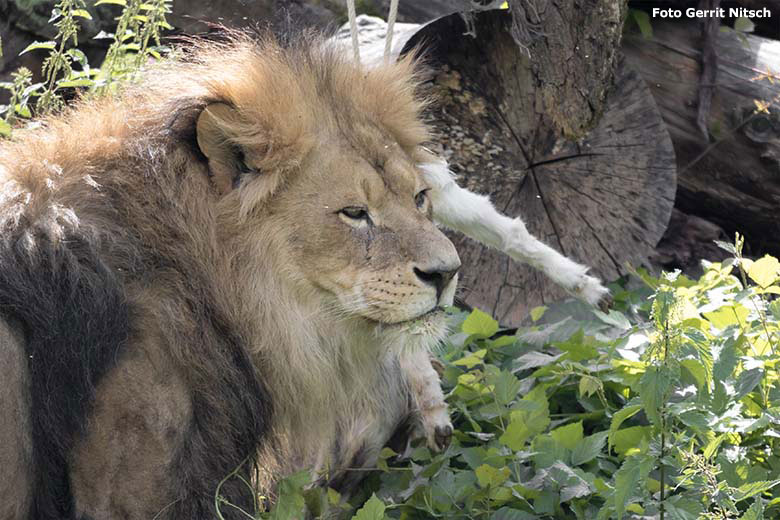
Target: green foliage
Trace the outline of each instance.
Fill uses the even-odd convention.
[[[442,378],[456,429],[450,448],[437,455],[420,443],[402,458],[385,448],[376,472],[367,479],[362,496],[350,507],[333,490],[307,489],[318,498],[305,503],[316,505],[314,517],[369,519],[484,519],[488,520],[665,518],[672,519],[754,519],[780,517],[780,417],[777,350],[780,331],[780,263],[770,256],[753,262],[741,257],[741,240],[735,245],[724,244],[735,257],[722,263],[705,263],[705,274],[697,281],[672,272],[655,279],[642,270],[635,273],[647,285],[629,290],[615,286],[615,310],[603,314],[573,301],[534,310],[532,323],[511,335],[502,335],[493,319],[478,310],[470,314],[452,311],[459,326],[439,356],[446,367]],[[371,499],[355,512],[361,501]]]
[[[0,87],[10,91],[12,101],[6,106],[0,106],[0,115],[4,116],[0,124],[0,137],[9,137],[15,122],[62,109],[66,98],[72,97],[76,90],[83,95],[101,95],[113,89],[120,83],[132,80],[140,68],[150,59],[159,59],[169,50],[160,43],[161,31],[172,28],[166,21],[166,16],[170,11],[173,0],[96,0],[93,5],[111,4],[123,7],[114,33],[101,32],[94,38],[109,38],[113,40],[100,68],[92,68],[85,53],[78,48],[79,20],[92,18],[85,0],[62,0],[54,6],[49,21],[58,31],[53,41],[37,41],[27,46],[20,54],[43,50],[49,53],[42,63],[41,74],[45,81],[33,84],[30,71],[22,67],[12,75],[12,82],[0,83]]]

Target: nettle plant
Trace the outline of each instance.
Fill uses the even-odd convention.
[[[62,0],[54,6],[49,21],[58,31],[53,41],[36,41],[25,48],[20,54],[42,50],[48,51],[48,55],[43,62],[41,70],[42,81],[34,83],[32,71],[22,67],[12,74],[12,82],[0,82],[0,87],[10,91],[10,101],[8,105],[0,105],[0,137],[10,137],[14,124],[21,120],[63,109],[66,97],[73,97],[77,91],[82,95],[102,95],[116,88],[122,81],[132,81],[142,65],[151,59],[159,59],[170,50],[161,44],[160,38],[162,31],[173,28],[166,22],[166,14],[170,13],[172,0],[98,0],[91,4],[95,7],[106,4],[122,7],[114,33],[99,32],[94,38],[111,40],[100,67],[91,67],[87,55],[78,48],[79,20],[93,19],[84,0]]]
[[[385,448],[376,471],[368,477],[356,512],[333,491],[309,486],[310,476],[298,473],[282,483],[275,510],[254,514],[256,518],[302,518],[306,512],[316,518],[346,517],[361,520],[446,518],[504,520],[553,519],[729,519],[756,520],[780,516],[780,387],[778,377],[780,326],[780,261],[768,255],[754,262],[742,257],[742,238],[734,244],[722,244],[734,257],[721,263],[704,262],[705,273],[696,281],[676,272],[653,277],[640,270],[634,272],[644,285],[630,290],[614,285],[615,308],[606,314],[572,301],[533,309],[530,325],[515,332],[500,330],[496,321],[479,310],[468,313],[452,310],[458,333],[453,334],[439,355],[444,367],[443,379],[456,428],[452,444],[443,454],[433,454],[422,445],[401,456]]]

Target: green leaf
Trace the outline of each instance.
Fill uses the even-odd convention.
[[[302,493],[303,487],[310,483],[311,477],[308,471],[301,471],[282,480],[279,484],[278,498],[275,507],[270,516],[270,520],[287,520],[293,518],[304,518],[305,499]]]
[[[639,382],[639,394],[645,413],[650,421],[657,426],[661,423],[660,411],[666,400],[666,395],[670,387],[672,382],[668,371],[659,366],[649,366]]]
[[[623,422],[637,413],[642,409],[642,405],[632,405],[625,407],[614,414],[610,425],[609,434],[609,441],[610,447],[613,443],[613,435],[620,427]]]
[[[637,9],[632,9],[631,13],[636,23],[639,28],[643,38],[647,39],[651,39],[653,36],[652,25],[651,27],[649,15],[645,12]]]
[[[91,14],[86,10],[84,9],[77,9],[70,11],[73,16],[91,20],[92,18]]]
[[[714,326],[719,329],[724,329],[732,325],[743,325],[746,321],[749,315],[749,310],[740,304],[724,306],[717,310],[712,312],[707,312],[703,313],[704,317]]]
[[[573,450],[571,456],[571,462],[573,466],[578,466],[591,461],[601,454],[609,432],[603,431],[586,437],[581,440]]]
[[[772,256],[766,255],[752,264],[747,271],[748,276],[758,285],[761,287],[768,287],[775,282],[780,274],[780,261]]]
[[[516,398],[522,383],[509,371],[503,370],[496,374],[492,374],[485,379],[487,383],[494,386],[494,392],[497,402],[501,405],[507,405]]]
[[[370,498],[366,502],[356,513],[352,518],[352,520],[383,520],[386,506],[375,494],[372,494]]]
[[[610,440],[615,452],[625,455],[634,450],[644,451],[647,446],[647,441],[651,436],[651,427],[647,426],[635,426],[624,428],[617,431],[610,435]]]
[[[736,255],[737,252],[735,247],[734,244],[722,241],[716,240],[715,239],[715,244],[720,248],[728,252],[733,255]]]
[[[550,432],[551,437],[568,449],[573,450],[583,439],[583,425],[582,421],[578,422],[556,428]]]
[[[490,520],[534,520],[538,518],[537,516],[527,512],[514,509],[510,509],[509,507],[502,507],[497,511],[493,512],[490,517]]]
[[[46,41],[42,42],[38,41],[35,41],[23,49],[19,54],[20,56],[24,54],[33,50],[41,49],[50,50],[54,50],[56,47],[56,41]]]
[[[513,406],[523,405],[523,409],[513,410],[510,415],[511,421],[506,430],[499,438],[499,442],[515,451],[521,450],[529,438],[545,431],[550,422],[549,413],[549,406],[543,386],[536,387]]]
[[[764,517],[764,509],[763,504],[761,500],[756,500],[745,512],[738,520],[762,520]]]
[[[327,492],[328,501],[330,505],[336,506],[341,503],[341,494],[337,491],[332,488],[328,487]]]
[[[12,127],[5,121],[2,119],[0,119],[0,136],[6,137],[10,136],[12,131]]]
[[[725,438],[729,434],[723,433],[710,441],[705,447],[703,451],[704,458],[710,459],[715,454]]]
[[[579,392],[580,396],[585,397],[589,397],[598,391],[602,388],[603,384],[598,378],[591,376],[587,375],[583,375],[580,380],[579,385]]]
[[[106,4],[125,6],[127,5],[126,0],[98,0],[94,5],[96,6]]]
[[[57,82],[57,86],[61,88],[72,87],[89,87],[95,84],[94,80],[86,78],[79,79],[62,81]]]
[[[537,306],[530,311],[530,315],[533,322],[537,321],[543,316],[545,312],[548,308],[547,306]]]
[[[780,480],[775,480],[773,481],[757,481],[744,484],[738,487],[736,491],[732,496],[735,502],[738,502],[754,496],[770,489],[779,484],[780,484]]]
[[[608,314],[595,309],[592,312],[603,322],[622,330],[629,330],[632,326],[624,314],[615,310],[610,310]]]
[[[464,366],[469,369],[470,369],[477,365],[482,363],[487,352],[487,349],[481,349],[475,352],[470,353],[466,356],[453,362],[454,365],[460,366]]]
[[[742,372],[739,376],[736,382],[734,400],[737,400],[743,397],[753,390],[760,382],[764,373],[762,368],[754,368]]]
[[[475,309],[466,319],[462,325],[462,331],[467,334],[481,336],[486,338],[495,334],[498,330],[498,322],[489,315],[478,309]]]
[[[510,475],[510,471],[508,467],[496,468],[487,464],[483,464],[475,469],[475,473],[480,487],[484,488],[500,486],[502,484],[507,481]]]
[[[735,20],[734,25],[734,30],[739,32],[746,33],[751,33],[755,30],[755,25],[749,18],[745,17],[740,17]]]
[[[638,456],[630,457],[624,461],[621,467],[615,474],[615,485],[614,498],[616,514],[617,518],[622,519],[627,505],[632,497],[637,496],[637,492],[640,488],[639,483],[647,478],[653,466],[653,460],[650,456]]]

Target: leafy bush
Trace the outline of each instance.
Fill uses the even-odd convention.
[[[445,365],[443,380],[456,428],[452,444],[442,455],[417,445],[403,461],[386,448],[375,472],[367,479],[364,497],[371,496],[352,518],[363,520],[440,518],[457,519],[522,520],[538,518],[606,519],[610,518],[727,519],[755,520],[780,516],[780,416],[777,353],[780,325],[780,261],[768,256],[755,262],[742,258],[740,241],[736,246],[724,244],[735,257],[722,263],[704,263],[706,271],[698,281],[676,273],[664,273],[659,279],[637,271],[646,286],[631,290],[615,287],[615,309],[606,314],[574,302],[533,309],[531,325],[507,335],[489,315],[477,310],[469,314],[453,311],[453,317],[459,324],[439,357]],[[347,509],[333,490],[307,489],[308,475],[299,473],[283,483],[277,509],[261,518],[301,518],[304,508],[323,518]]]
[[[42,42],[37,41],[27,46],[20,54],[41,50],[49,52],[42,65],[41,73],[44,81],[32,83],[32,72],[23,67],[13,73],[11,82],[0,82],[0,87],[9,91],[12,99],[8,105],[0,105],[0,137],[9,137],[15,122],[62,109],[65,103],[63,94],[74,95],[77,89],[81,95],[100,95],[109,92],[123,81],[130,81],[145,62],[151,58],[158,59],[169,50],[160,44],[161,31],[172,28],[166,21],[166,14],[170,12],[171,0],[96,0],[94,6],[110,4],[122,7],[114,34],[101,32],[95,38],[112,40],[100,67],[91,67],[85,53],[78,48],[79,19],[92,19],[84,0],[62,0],[54,6],[49,22],[58,30],[55,40]]]

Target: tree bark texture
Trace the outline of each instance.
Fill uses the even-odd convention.
[[[743,233],[754,250],[780,255],[780,110],[780,42],[753,36],[740,35],[729,29],[717,32],[716,49],[719,58],[707,128],[708,136],[703,136],[697,125],[697,106],[701,54],[697,24],[685,21],[665,22],[654,20],[652,40],[631,33],[624,38],[623,49],[630,64],[641,73],[657,102],[675,147],[678,171],[677,207],[684,212],[715,222],[732,236],[735,231]]]

